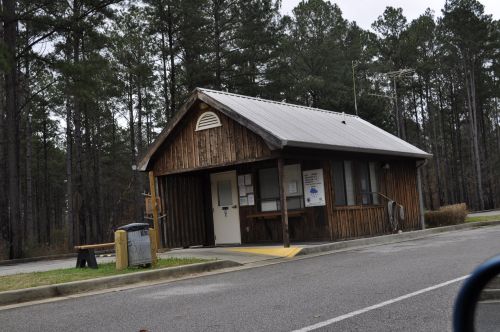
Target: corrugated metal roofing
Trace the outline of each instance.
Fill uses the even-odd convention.
[[[298,147],[370,153],[377,154],[403,156],[418,158],[430,158],[430,154],[356,116],[324,110],[308,107],[273,101],[207,89],[197,88],[150,147],[137,166],[138,170],[144,171],[148,169],[151,159],[183,116],[187,113],[195,101],[199,99],[203,101],[244,125],[263,137],[273,148]]]
[[[408,156],[428,159],[431,155],[420,149],[356,116],[308,107],[250,97],[224,92],[206,89],[197,89],[202,93],[224,105],[232,111],[240,115],[280,140],[282,146],[314,148],[393,155]]]

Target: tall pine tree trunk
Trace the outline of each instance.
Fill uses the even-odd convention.
[[[66,224],[68,240],[68,247],[71,248],[76,244],[76,232],[74,212],[73,185],[73,155],[72,151],[73,143],[72,145],[73,140],[71,126],[72,128],[72,107],[67,102],[66,109],[66,197],[67,207]]]
[[[138,77],[137,95],[138,99],[137,110],[137,129],[136,133],[137,143],[137,153],[136,157],[142,156],[143,144],[143,132],[142,128],[143,106],[143,99],[141,83],[141,76]],[[136,205],[137,209],[136,214],[137,221],[141,219],[143,215],[142,214],[143,198],[141,194],[144,189],[143,177],[142,174],[137,174],[137,200]],[[137,160],[134,162],[137,163]]]
[[[168,119],[172,118],[176,110],[177,95],[176,86],[177,82],[176,81],[175,54],[174,49],[174,22],[172,12],[171,4],[167,4],[167,22],[168,40],[168,44],[170,60],[170,110]]]
[[[73,90],[73,114],[74,136],[74,154],[75,160],[74,185],[74,204],[75,230],[76,228],[75,241],[78,243],[84,243],[86,239],[85,219],[84,206],[85,205],[83,187],[83,169],[82,150],[83,146],[82,135],[82,103],[79,95],[79,91]],[[72,34],[73,35],[72,44],[72,60],[74,68],[78,68],[80,61],[80,52],[82,33],[77,25]],[[73,0],[73,9],[74,23],[78,22],[78,18],[80,14],[81,6],[80,2],[77,0]],[[73,88],[76,89],[77,85],[78,77],[73,77]],[[78,70],[76,75],[79,75]]]
[[[213,30],[214,28],[214,38],[213,42],[215,57],[215,80],[214,85],[216,89],[220,90],[222,86],[222,63],[221,65],[222,58],[221,54],[222,50],[221,45],[222,41],[221,40],[221,5],[220,0],[213,0],[212,5],[212,12],[214,23]]]
[[[5,80],[0,79],[0,247],[3,251],[3,255],[0,255],[0,258],[7,259],[8,251],[6,246],[9,242],[10,238],[8,207],[8,178],[7,155],[6,142],[7,142],[5,118],[4,97],[5,99]],[[3,24],[0,24],[0,36],[3,36]]]
[[[477,120],[477,110],[476,89],[474,67],[472,60],[471,65],[467,65],[467,59],[464,66],[465,80],[469,112],[469,124],[471,137],[472,157],[473,166],[476,174],[475,184],[476,184],[478,206],[476,207],[480,210],[484,210],[484,201],[482,180],[481,159],[479,148]]]
[[[12,0],[3,0],[4,20],[4,43],[8,54],[9,66],[5,73],[5,100],[6,114],[7,136],[7,157],[9,182],[8,183],[9,216],[10,230],[10,258],[18,258],[22,257],[23,240],[23,228],[20,210],[19,145],[20,145],[19,130],[19,125],[20,117],[17,105],[17,68],[16,53],[17,31],[16,8],[16,1]]]
[[[33,217],[33,188],[32,165],[32,129],[31,116],[28,116],[26,126],[26,215],[25,219],[26,221],[26,240],[28,244],[32,244],[34,236],[33,232],[34,228]]]

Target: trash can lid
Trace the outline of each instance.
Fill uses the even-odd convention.
[[[141,230],[149,229],[149,224],[147,223],[132,223],[130,224],[124,225],[117,228],[117,230],[123,230],[129,232],[131,232]]]

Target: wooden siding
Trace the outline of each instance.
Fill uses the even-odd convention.
[[[335,206],[331,164],[330,159],[316,160],[305,160],[288,158],[286,164],[300,163],[302,171],[312,169],[323,168],[324,174],[325,192],[327,205],[323,207],[311,207],[298,210],[290,210],[289,225],[291,242],[341,240],[386,234],[390,234],[386,200],[381,197],[380,205],[350,206],[345,207]],[[209,171],[167,175],[160,178],[160,197],[162,197],[162,210],[167,212],[167,220],[162,220],[164,245],[171,248],[198,245],[213,245],[213,227]],[[260,207],[259,169],[277,167],[277,160],[267,160],[228,167],[216,171],[236,170],[238,175],[251,173],[255,197],[255,206],[239,206],[242,243],[246,244],[283,241],[280,215],[254,217],[261,214]],[[404,232],[420,228],[419,219],[415,161],[389,160],[390,169],[381,169],[379,173],[379,191],[385,195],[394,199],[405,207],[405,220],[400,224]],[[359,159],[359,161],[372,159]]]
[[[162,146],[153,162],[153,169],[155,176],[157,176],[206,168],[210,168],[253,161],[271,157],[271,151],[263,139],[215,109],[209,108],[201,110],[197,103],[189,112]],[[222,126],[200,131],[195,131],[197,118],[206,111],[211,111],[219,115]]]
[[[380,198],[381,205],[367,205],[339,207],[334,205],[333,186],[331,182],[331,164],[325,165],[325,190],[331,193],[331,200],[327,196],[327,201],[332,203],[327,205],[327,212],[332,232],[332,240],[338,240],[387,234],[391,232],[389,225],[386,199]],[[389,162],[390,168],[387,170],[381,170],[379,177],[379,192],[393,199],[404,206],[405,212],[405,219],[400,224],[400,228],[404,231],[419,229],[419,213],[418,196],[416,178],[416,167],[414,161],[399,161],[393,160]],[[328,177],[330,181],[326,181]]]
[[[417,171],[415,161],[397,161],[396,160],[388,162],[390,168],[381,174],[381,186],[380,191],[404,206],[405,212],[405,219],[401,226],[403,231],[414,230],[420,228],[419,215],[419,201],[417,185]]]
[[[211,214],[211,210],[210,193],[205,189],[210,183],[206,176],[199,174],[190,174],[188,175],[181,175],[160,177],[160,193],[161,197],[166,197],[162,201],[162,210],[166,212],[166,216],[161,223],[163,227],[162,238],[164,246],[169,248],[186,247],[198,245],[213,245],[213,224]]]
[[[390,232],[386,208],[383,206],[356,206],[354,207],[343,207],[333,208],[333,220],[332,224],[333,240],[345,239],[386,234]]]

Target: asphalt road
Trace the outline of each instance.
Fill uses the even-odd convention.
[[[0,331],[138,331],[142,329],[150,331],[274,331],[311,330],[314,325],[327,321],[318,331],[446,331],[451,329],[451,315],[453,302],[463,277],[470,273],[477,264],[500,252],[500,226],[446,233],[423,239],[294,260],[285,263],[121,291],[0,311]]]
[[[476,331],[485,332],[498,332],[500,329],[500,301],[487,301],[489,302],[479,303],[476,312],[476,322],[475,327]]]

